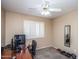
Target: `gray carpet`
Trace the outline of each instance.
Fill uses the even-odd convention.
[[[66,57],[67,56],[62,55],[59,53],[53,48],[47,48],[39,50],[36,52],[36,55],[34,59],[70,59]]]

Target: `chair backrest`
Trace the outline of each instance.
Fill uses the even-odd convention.
[[[13,44],[13,38],[11,41],[11,50],[13,50],[14,49]]]
[[[37,42],[34,40],[32,40],[32,51],[35,51],[36,50]]]

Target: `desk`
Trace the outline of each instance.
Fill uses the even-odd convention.
[[[28,49],[25,50],[25,52],[23,52],[23,50],[21,51],[21,53],[15,53],[15,54],[11,50],[5,49],[1,57],[2,57],[2,59],[11,59],[12,58],[12,55],[14,56],[16,56],[16,59],[32,59],[31,54],[29,53]],[[13,53],[13,54],[12,54]]]
[[[1,54],[1,59],[11,59],[11,55],[12,51],[8,49],[4,49],[2,56]]]
[[[16,59],[32,59],[31,55],[28,50],[27,48],[23,53],[23,49],[21,52],[22,53],[17,53],[16,55]]]

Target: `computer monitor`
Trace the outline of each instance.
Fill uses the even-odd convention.
[[[14,35],[14,39],[17,40],[25,40],[25,35],[23,34],[19,34],[21,35]]]

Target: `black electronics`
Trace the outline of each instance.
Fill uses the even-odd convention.
[[[16,52],[20,52],[21,49],[25,47],[26,40],[25,39],[25,35],[24,34],[20,34],[18,35],[14,35],[15,45]]]

